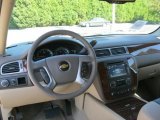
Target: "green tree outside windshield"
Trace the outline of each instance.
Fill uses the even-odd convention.
[[[73,25],[78,24],[83,21],[89,20],[95,17],[101,17],[106,19],[107,20],[111,21],[112,17],[112,5],[105,2],[100,1],[96,0],[16,0],[16,3],[14,8],[12,18],[11,16],[10,28],[18,28],[39,27],[48,26],[69,25]],[[146,20],[150,22],[151,23],[159,23],[160,21],[160,4],[159,0],[136,0],[136,2],[134,3],[129,3],[122,5],[116,5],[116,22],[118,23],[129,22],[133,22],[137,20]]]

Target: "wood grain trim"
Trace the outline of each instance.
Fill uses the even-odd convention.
[[[130,54],[131,53],[141,49],[152,46],[157,45],[159,44],[160,46],[160,43],[147,43],[145,44],[132,47],[127,47]]]
[[[138,86],[136,85],[138,85],[138,81],[137,74],[136,74],[131,70],[130,70],[132,78],[132,91],[133,89],[132,93],[135,93],[137,89]]]
[[[122,100],[121,100],[106,104],[107,108],[108,107],[121,116],[127,120],[136,120],[139,112],[142,106],[146,104],[144,101],[142,101],[139,99],[132,97],[128,97],[130,98],[126,98]],[[135,109],[131,111],[131,110],[134,105]]]
[[[104,94],[104,98],[107,100],[115,100],[113,99],[124,97],[128,95],[133,94],[135,93],[137,89],[137,85],[138,81],[137,76],[131,69],[130,72],[130,73],[132,77],[132,87],[131,85],[132,91],[130,93],[122,94],[124,95],[115,96],[111,96],[111,91],[109,82],[108,71],[105,69],[104,64],[103,62],[102,62],[98,64],[98,69],[99,73],[102,86],[103,94]]]
[[[99,73],[102,86],[102,88],[105,99],[109,99],[108,100],[112,99],[110,95],[110,88],[109,83],[109,79],[106,78],[108,78],[108,74],[106,70],[105,71],[104,63],[102,62],[98,64],[98,69]]]

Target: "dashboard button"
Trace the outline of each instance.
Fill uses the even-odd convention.
[[[111,96],[114,96],[114,92],[113,93],[112,91]]]
[[[129,85],[131,85],[131,79],[129,78],[126,79],[126,84]]]
[[[110,85],[111,88],[115,88],[116,86],[116,82],[114,81],[113,80],[110,84]]]
[[[17,84],[17,80],[13,78],[14,79],[10,79],[10,85],[12,86],[16,86]]]
[[[4,87],[8,87],[9,85],[9,81],[7,80],[2,80],[1,82],[1,86]]]

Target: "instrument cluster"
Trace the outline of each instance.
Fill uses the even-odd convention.
[[[72,42],[67,42],[57,41],[55,42],[55,41],[41,46],[35,51],[33,59],[35,61],[37,61],[48,57],[60,55],[74,54],[78,54],[81,51],[82,47],[80,44]]]

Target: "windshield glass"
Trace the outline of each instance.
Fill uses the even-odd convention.
[[[147,34],[157,29],[160,23],[160,0],[138,0],[134,3],[118,4],[110,4],[106,2],[97,0],[16,0],[16,1],[11,18],[8,35],[8,40],[7,46],[24,41],[33,41],[46,32],[52,30],[61,29],[65,29],[73,31],[78,33],[84,36],[96,35],[119,34]]]

